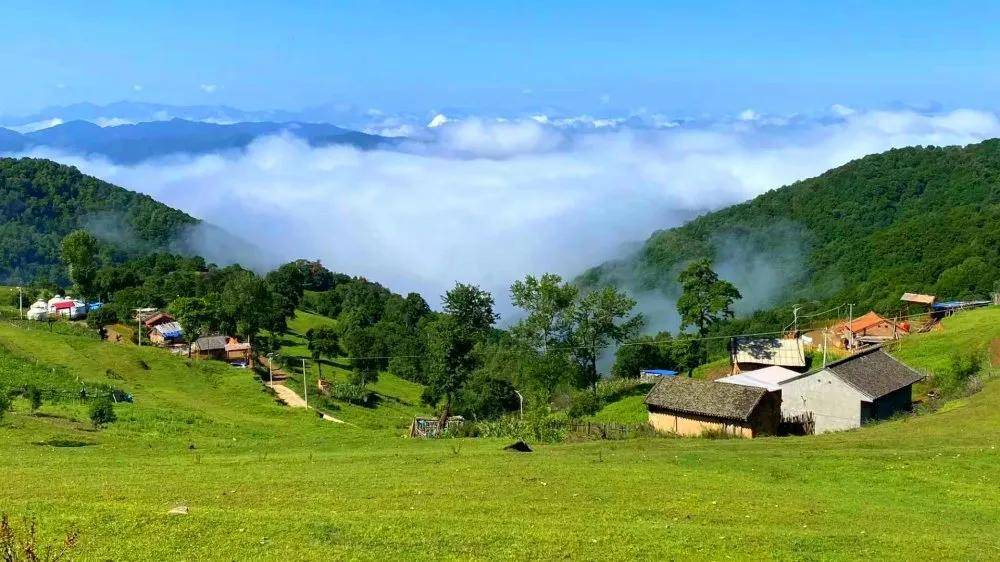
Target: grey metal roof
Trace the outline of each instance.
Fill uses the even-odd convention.
[[[871,398],[876,399],[899,389],[914,384],[925,377],[889,355],[880,345],[829,364],[824,368]]]
[[[226,345],[227,339],[225,336],[205,336],[197,339],[194,345],[200,351],[224,350]]]
[[[682,377],[669,377],[658,381],[645,397],[645,404],[681,413],[687,413],[739,421],[746,421],[768,391],[763,388],[721,383]]]

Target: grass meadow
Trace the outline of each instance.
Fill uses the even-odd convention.
[[[172,356],[158,349],[104,343],[84,336],[25,328],[5,322],[0,323],[0,380],[22,381],[25,373],[57,388],[102,383],[134,394],[134,403],[116,405],[119,420],[101,431],[91,428],[84,404],[71,397],[49,400],[33,415],[21,398],[0,424],[0,509],[15,519],[36,518],[43,540],[56,543],[71,527],[81,531],[75,557],[88,560],[259,559],[702,559],[997,559],[1000,555],[1000,381],[988,380],[980,392],[933,413],[907,417],[848,432],[808,437],[720,440],[666,437],[535,445],[533,454],[503,452],[504,441],[485,439],[415,440],[401,437],[395,420],[402,415],[388,400],[358,416],[354,425],[324,422],[311,413],[278,405],[247,370]],[[974,311],[946,320],[943,331],[909,338],[896,353],[917,368],[933,372],[949,366],[940,356],[958,347],[984,350],[1000,336],[1000,310]],[[380,393],[409,403],[420,388],[383,376]],[[188,515],[168,515],[178,504],[188,506]]]

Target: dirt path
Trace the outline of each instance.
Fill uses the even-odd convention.
[[[273,390],[279,399],[291,408],[311,408],[303,398],[293,390],[285,386],[284,382],[287,377],[283,370],[276,366],[271,365],[273,375],[275,379],[275,383],[265,382],[265,385]],[[323,420],[338,423],[345,424],[345,421],[329,415],[313,408],[314,410],[318,412]],[[269,358],[257,358],[264,365],[270,364]]]

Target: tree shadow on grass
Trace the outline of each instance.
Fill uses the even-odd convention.
[[[32,442],[32,444],[38,446],[47,446],[63,448],[74,448],[92,446],[98,445],[94,442],[69,439],[48,439],[50,440]]]

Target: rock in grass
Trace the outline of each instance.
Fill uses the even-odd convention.
[[[168,514],[173,516],[186,515],[190,512],[186,505],[180,505],[171,509]]]
[[[518,440],[518,441],[509,445],[503,448],[504,450],[516,452],[533,452],[529,445],[522,440]]]

